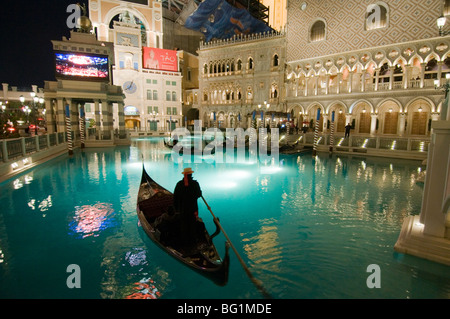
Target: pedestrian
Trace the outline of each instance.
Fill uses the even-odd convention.
[[[350,136],[350,134],[351,126],[349,122],[346,127],[345,125],[345,138]]]

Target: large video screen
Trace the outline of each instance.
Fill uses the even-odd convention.
[[[178,62],[177,51],[171,50],[154,48],[148,47],[143,47],[143,68],[148,69],[171,71],[178,72]]]
[[[107,56],[99,55],[88,55],[76,53],[60,52],[55,52],[56,70],[56,77],[63,78],[73,78],[91,80],[105,81],[109,80],[109,65]]]

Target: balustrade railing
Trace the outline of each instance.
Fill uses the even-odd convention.
[[[333,148],[340,150],[358,149],[362,150],[375,149],[397,151],[404,151],[422,153],[427,153],[430,141],[430,137],[405,136],[407,137],[391,136],[375,136],[353,135],[346,138],[341,135],[334,136],[334,141]],[[291,135],[286,139],[291,143],[297,141],[302,145],[306,146],[310,146],[314,144],[314,133],[307,133],[305,134],[301,134],[303,137],[299,139],[300,135]],[[331,137],[329,133],[319,133],[317,144],[320,145],[330,146]]]
[[[56,146],[62,143],[66,142],[65,133],[51,133],[53,134],[38,135],[31,137],[25,137],[14,139],[8,139],[0,140],[0,161],[5,162],[21,157],[25,157],[31,154],[45,150]]]

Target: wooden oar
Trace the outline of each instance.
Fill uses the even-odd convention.
[[[266,299],[272,299],[272,298],[262,285],[262,282],[254,277],[245,263],[239,254],[226,233],[219,221],[215,216],[213,212],[203,196],[202,197],[202,198],[213,217],[215,222],[219,227],[222,232],[226,238],[231,247],[235,253],[239,261],[244,269],[246,273],[253,283],[260,291]]]

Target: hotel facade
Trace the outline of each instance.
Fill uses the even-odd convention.
[[[262,116],[266,122],[290,119],[299,127],[313,128],[318,118],[321,133],[330,133],[330,122],[334,121],[336,133],[343,132],[346,125],[351,123],[353,134],[426,137],[430,135],[431,121],[438,120],[447,102],[443,90],[438,88],[444,86],[450,73],[450,37],[440,35],[436,22],[441,15],[448,15],[450,6],[449,1],[355,1],[289,1],[287,5],[287,28],[268,34],[260,34],[202,43],[198,51],[200,74],[200,118],[210,126],[215,117],[221,127],[235,127],[239,115],[243,127],[249,127],[255,110],[259,119],[261,110],[267,111]]]

